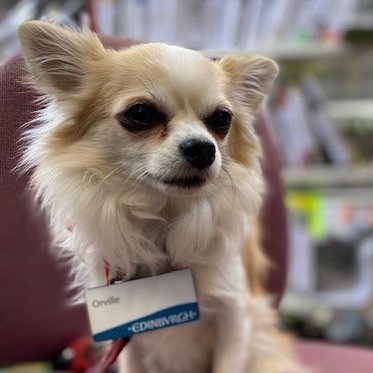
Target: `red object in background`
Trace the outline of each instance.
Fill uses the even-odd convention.
[[[69,347],[75,352],[75,354],[68,368],[74,372],[85,372],[88,368],[96,363],[99,357],[100,353],[100,348],[99,348],[93,344],[91,337],[87,336],[82,338],[77,339],[72,342]]]
[[[96,364],[101,359],[103,352],[103,346],[95,345],[90,336],[85,336],[73,340],[70,344],[59,353],[53,360],[53,364],[55,369],[67,370],[73,372],[87,372],[88,369]]]

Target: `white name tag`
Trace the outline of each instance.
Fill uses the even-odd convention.
[[[85,294],[92,334],[95,341],[101,341],[123,337],[198,320],[199,312],[195,288],[191,269],[184,269],[164,274],[87,290]]]

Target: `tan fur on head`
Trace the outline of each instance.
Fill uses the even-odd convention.
[[[177,268],[190,267],[194,274],[202,317],[198,322],[135,336],[122,356],[132,363],[131,372],[236,373],[259,372],[261,367],[268,367],[267,373],[296,373],[291,355],[274,335],[276,327],[273,312],[263,297],[262,279],[266,268],[266,261],[261,251],[255,227],[265,188],[260,165],[261,145],[251,123],[277,72],[275,63],[263,57],[228,56],[216,63],[191,50],[157,43],[138,45],[122,51],[105,50],[94,33],[74,30],[39,21],[30,21],[21,26],[18,33],[23,54],[35,87],[46,97],[46,105],[36,117],[37,125],[25,133],[25,147],[21,167],[32,171],[30,184],[35,195],[49,215],[54,242],[58,252],[71,257],[78,287],[101,285],[104,281],[103,262],[107,262],[113,275],[120,274],[125,279],[154,275]],[[66,229],[67,224],[75,226],[72,232]],[[128,371],[125,364],[121,372]]]

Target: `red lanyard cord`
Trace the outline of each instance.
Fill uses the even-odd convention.
[[[109,347],[100,361],[94,366],[88,369],[86,373],[104,373],[114,364],[118,357],[120,353],[124,348],[127,344],[131,338],[119,338],[121,339],[114,340]]]
[[[105,373],[116,361],[120,353],[124,348],[130,340],[129,336],[124,338],[120,338],[116,340],[113,340],[101,359],[97,364],[87,370],[87,373]],[[110,279],[110,268],[107,262],[104,260],[104,266],[106,282],[107,286],[111,285],[112,281]],[[73,225],[69,224],[65,227],[69,232],[73,232]]]
[[[94,366],[88,369],[86,373],[105,373],[116,361],[119,355],[124,348],[130,340],[129,336],[124,338],[120,338],[112,341],[109,347],[106,351],[101,360]],[[105,269],[106,285],[110,285],[112,282],[110,279],[110,270],[109,266],[105,261]]]

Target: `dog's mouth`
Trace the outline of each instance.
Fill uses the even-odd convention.
[[[162,180],[162,183],[168,186],[181,188],[186,189],[191,189],[200,187],[205,184],[206,180],[204,178],[197,176],[188,176],[190,177],[185,177],[173,178]]]
[[[170,177],[168,176],[163,176],[149,175],[149,183],[154,187],[161,191],[171,195],[193,195],[202,191],[212,178],[210,175],[206,174],[207,175],[187,175]]]

